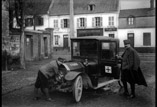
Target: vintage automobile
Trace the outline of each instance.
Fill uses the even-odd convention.
[[[116,55],[118,55],[119,47],[119,40],[117,39],[105,36],[90,36],[86,37],[83,37],[71,38],[71,60],[69,61],[65,61],[62,66],[61,66],[58,74],[55,78],[53,82],[51,84],[54,89],[65,92],[72,92],[74,97],[75,101],[78,102],[81,100],[82,94],[83,89],[89,89],[89,88],[93,89],[97,89],[102,88],[108,84],[118,81],[119,81],[120,75],[120,69],[119,65],[120,61],[116,58]]]

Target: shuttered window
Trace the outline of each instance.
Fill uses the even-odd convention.
[[[55,45],[59,45],[59,36],[58,35],[54,35],[55,41]]]
[[[109,18],[109,26],[114,26],[114,18],[115,17],[111,16]]]
[[[86,20],[87,22],[86,18],[78,18],[77,21],[77,27],[80,28],[84,28],[88,25],[85,24],[87,24]]]
[[[102,17],[96,17],[92,19],[92,26],[95,27],[102,27]]]
[[[43,18],[39,16],[34,20],[36,20],[35,23],[36,26],[42,26],[43,24]]]
[[[69,19],[62,19],[61,22],[61,28],[69,28],[70,27],[69,23],[70,25]]]
[[[58,28],[58,20],[54,20],[54,28]]]
[[[25,21],[25,25],[26,27],[33,26],[33,18],[26,18]]]

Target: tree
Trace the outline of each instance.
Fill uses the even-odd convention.
[[[22,68],[26,69],[25,68],[25,49],[24,44],[25,46],[24,34],[24,30],[26,26],[25,25],[25,17],[29,15],[29,16],[33,16],[33,21],[34,19],[33,23],[34,29],[35,31],[36,22],[36,18],[41,14],[41,9],[49,10],[48,9],[49,5],[51,4],[51,0],[9,0],[9,5],[10,3],[9,9],[10,17],[9,15],[10,19],[10,29],[12,29],[13,19],[15,16],[18,25],[20,29],[20,34],[21,32],[20,37],[20,61]],[[46,5],[46,9],[45,7]]]
[[[24,28],[25,30],[24,26],[25,22],[24,24],[24,10],[23,10],[25,5],[24,4],[24,0],[15,0],[15,15],[17,22],[20,27],[21,34],[20,37],[20,62],[23,69],[25,69],[25,39]]]

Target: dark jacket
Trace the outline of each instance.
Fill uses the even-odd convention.
[[[45,76],[47,78],[51,77],[58,73],[58,64],[56,60],[55,60],[51,61],[51,62],[44,65],[39,68],[41,69],[39,69]]]
[[[122,75],[121,79],[124,81],[126,81],[132,83],[137,83],[138,85],[142,85],[147,86],[147,84],[144,77],[140,67],[140,57],[139,57],[137,52],[131,47],[130,47],[125,50],[125,51],[122,55]]]
[[[122,69],[124,70],[125,69],[129,69],[136,70],[137,72],[139,65],[140,67],[140,59],[137,52],[136,53],[136,49],[135,51],[131,46],[129,49],[128,47],[122,55]]]

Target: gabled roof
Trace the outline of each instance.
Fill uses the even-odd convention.
[[[25,7],[26,5],[25,14],[28,15],[37,14],[40,15],[38,14],[44,15],[42,14],[47,14],[47,13],[49,9],[50,4],[51,6],[51,1],[53,0],[25,0]]]
[[[120,14],[119,17],[122,18],[126,18],[130,16],[141,17],[155,16],[155,9],[145,8],[141,8],[139,9],[130,9],[124,10],[120,10]]]
[[[120,0],[73,0],[74,6],[74,12],[75,16],[77,14],[86,14],[101,13],[107,13],[116,12],[118,11],[119,1]],[[50,15],[54,16],[59,15],[69,15],[70,13],[70,0],[55,0],[53,5],[50,10]],[[93,4],[95,5],[95,9],[92,11],[88,10],[88,6],[89,4]]]

